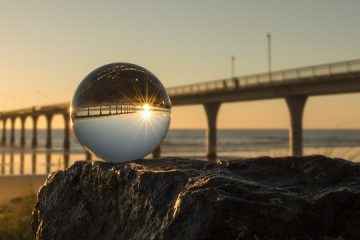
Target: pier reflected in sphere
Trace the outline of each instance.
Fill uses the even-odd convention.
[[[114,63],[100,67],[89,74],[80,84],[76,90],[71,106],[71,118],[74,132],[80,143],[86,148],[104,160],[115,162],[124,162],[134,160],[143,157],[157,148],[166,134],[170,123],[171,113],[171,104],[165,88],[157,78],[151,72],[137,65],[126,63]]]

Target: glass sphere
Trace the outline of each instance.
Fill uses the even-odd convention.
[[[98,68],[85,77],[76,90],[71,106],[71,117],[73,129],[76,136],[80,143],[87,149],[104,160],[114,162],[125,162],[141,158],[150,153],[158,147],[166,134],[170,123],[171,113],[171,105],[170,100],[164,87],[157,77],[147,70],[137,65],[126,63],[113,63]]]

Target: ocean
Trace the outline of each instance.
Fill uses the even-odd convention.
[[[64,159],[68,160],[70,165],[76,161],[85,159],[85,149],[79,144],[74,135],[71,136],[71,152],[63,154],[63,138],[64,134],[62,129],[54,129],[52,132],[52,141],[53,147],[49,152],[45,147],[46,129],[38,129],[38,147],[34,150],[30,148],[32,133],[30,129],[26,131],[26,146],[23,150],[19,147],[20,143],[20,131],[16,129],[15,134],[16,141],[14,149],[9,146],[1,147],[2,155],[0,162],[0,175],[34,174],[45,174],[49,172],[65,168]],[[247,158],[261,156],[272,156],[276,157],[288,155],[288,146],[289,142],[287,129],[218,129],[218,159],[226,159]],[[306,129],[303,136],[304,150],[304,155],[320,154],[332,157],[343,158],[355,162],[360,162],[360,129]],[[161,156],[166,157],[185,157],[201,159],[206,159],[206,129],[170,129],[161,145]],[[10,132],[8,130],[7,135],[9,141]],[[95,155],[92,159],[97,159]]]

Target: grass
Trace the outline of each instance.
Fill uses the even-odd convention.
[[[0,205],[0,239],[5,240],[22,240],[33,239],[31,224],[32,218],[32,211],[36,201],[36,193],[32,192],[26,196],[14,198],[9,202]]]

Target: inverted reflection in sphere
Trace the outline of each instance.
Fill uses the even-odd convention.
[[[171,114],[171,104],[165,88],[157,78],[151,72],[137,65],[126,63],[114,63],[100,67],[92,72],[81,82],[76,91],[72,101],[71,110],[71,118],[74,132],[80,143],[86,148],[104,160],[115,162],[125,162],[143,157],[157,148],[165,136],[169,126]]]

